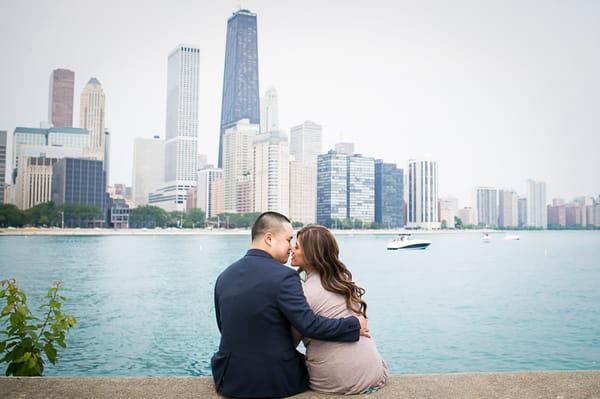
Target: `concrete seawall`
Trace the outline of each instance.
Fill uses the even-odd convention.
[[[356,397],[379,398],[459,398],[463,399],[478,398],[600,398],[600,371],[580,371],[576,372],[536,372],[417,375],[396,375],[391,378],[387,385],[378,392],[370,395],[360,395]],[[46,377],[12,378],[0,377],[0,398],[109,398],[113,399],[138,398],[220,398],[213,390],[212,379],[204,377]],[[294,397],[300,399],[343,398],[344,396],[318,394],[313,392],[308,392]]]

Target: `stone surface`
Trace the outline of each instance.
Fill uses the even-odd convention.
[[[396,375],[391,378],[387,385],[378,392],[370,395],[358,395],[359,397],[380,398],[459,398],[463,399],[476,398],[553,398],[557,399],[578,398],[600,398],[600,371],[582,371],[580,372],[538,372],[419,375]],[[109,398],[113,399],[130,398],[220,398],[213,390],[212,380],[204,377],[48,377],[13,378],[0,377],[0,398]],[[344,396],[326,395],[308,392],[294,397],[299,399],[338,398]]]

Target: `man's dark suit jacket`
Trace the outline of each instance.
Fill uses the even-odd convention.
[[[219,350],[210,360],[216,389],[221,394],[229,397],[252,398],[285,397],[308,390],[308,374],[303,361],[294,348],[291,330],[291,324],[304,336],[320,340],[351,342],[359,340],[360,326],[357,318],[331,319],[318,316],[311,310],[304,296],[298,273],[273,259],[267,252],[251,248],[244,257],[231,265],[218,278],[215,285],[215,306],[217,323],[221,334]]]

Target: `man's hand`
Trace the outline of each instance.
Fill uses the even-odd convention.
[[[360,335],[365,337],[370,338],[369,329],[368,330],[367,319],[362,315],[356,315],[357,319],[358,318],[360,325]]]

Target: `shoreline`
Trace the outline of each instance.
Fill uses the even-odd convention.
[[[549,398],[600,398],[600,371],[538,371],[531,372],[469,373],[413,375],[391,375],[385,386],[375,393],[368,395],[369,398],[435,398],[460,399]],[[14,398],[108,398],[112,399],[133,398],[223,398],[215,393],[212,377],[103,377],[91,376],[89,377],[0,377],[0,396]],[[325,394],[309,391],[293,397],[300,399],[319,399],[349,398],[345,396]]]
[[[133,229],[83,228],[30,228],[0,228],[0,236],[122,236],[242,236],[250,235],[250,229],[181,229],[175,228],[159,229]],[[370,235],[395,236],[399,234],[424,235],[473,234],[514,234],[536,232],[583,231],[600,231],[600,230],[505,230],[471,229],[421,230],[393,229],[378,229],[350,230],[332,229],[333,233],[337,236]]]

